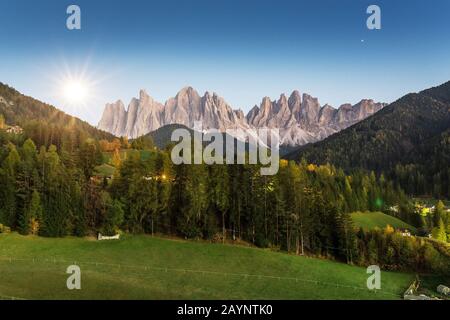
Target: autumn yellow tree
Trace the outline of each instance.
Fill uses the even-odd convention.
[[[384,230],[386,234],[391,234],[395,232],[393,231],[395,231],[393,227],[388,224],[385,228],[385,230]]]
[[[118,149],[115,149],[115,150],[112,157],[111,162],[114,167],[119,168],[121,164],[122,160],[121,161],[120,153]]]
[[[437,227],[433,228],[432,233],[432,237],[437,240],[440,241],[445,242],[447,241],[447,237],[444,223],[442,219],[443,218],[441,218]]]

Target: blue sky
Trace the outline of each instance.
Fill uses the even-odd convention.
[[[417,91],[450,80],[450,0],[402,0],[376,1],[354,0],[278,1],[252,0],[167,0],[161,1],[137,0],[117,1],[95,0],[40,0],[0,0],[0,81],[9,84],[24,93],[50,103],[93,124],[98,122],[105,103],[122,99],[125,104],[143,88],[156,99],[163,102],[185,86],[194,86],[202,95],[206,90],[220,94],[234,107],[247,111],[266,95],[276,100],[281,92],[289,94],[294,88],[318,97],[322,104],[329,103],[336,107],[345,102],[354,103],[365,97],[390,102],[409,92]],[[68,103],[60,95],[67,73],[88,79],[89,101],[80,105]],[[82,30],[69,31],[66,27],[66,7],[75,3],[81,7]],[[371,3],[381,6],[382,30],[368,30],[366,26],[366,9]]]

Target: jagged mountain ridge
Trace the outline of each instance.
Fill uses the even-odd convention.
[[[391,104],[375,115],[320,142],[303,146],[286,155],[286,159],[299,161],[303,158],[310,162],[319,164],[330,163],[347,170],[358,168],[380,171],[387,170],[394,170],[397,164],[418,166],[432,178],[438,172],[444,176],[450,175],[449,167],[450,151],[450,81],[439,86],[416,93],[407,94]]]
[[[336,109],[328,105],[320,106],[318,99],[306,94],[300,95],[299,91],[294,91],[288,98],[283,93],[278,100],[273,101],[268,97],[264,97],[259,107],[255,105],[246,116],[242,110],[235,110],[221,97],[215,93],[211,94],[207,91],[202,97],[191,87],[186,87],[178,92],[176,96],[167,100],[164,105],[156,101],[143,90],[140,91],[139,98],[132,98],[127,110],[121,100],[111,104],[107,104],[97,128],[110,132],[117,136],[126,136],[130,138],[134,138],[144,135],[168,124],[181,124],[190,128],[194,128],[194,122],[202,120],[204,130],[215,129],[222,131],[227,129],[270,128],[279,128],[281,144],[295,146],[321,140],[332,134],[350,126],[383,108],[384,104],[376,103],[371,100],[362,100],[356,105],[345,104]]]

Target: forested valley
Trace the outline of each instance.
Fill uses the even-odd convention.
[[[42,117],[43,121],[29,120],[26,116],[13,118],[7,114],[0,117],[0,204],[0,232],[17,231],[22,234],[33,234],[47,237],[111,235],[121,232],[171,235],[189,239],[202,239],[214,242],[242,242],[261,247],[328,258],[359,265],[377,263],[388,269],[446,272],[450,268],[448,248],[440,242],[425,238],[405,237],[392,228],[369,230],[355,228],[349,213],[356,211],[383,211],[395,216],[417,228],[423,236],[435,228],[446,240],[450,222],[448,212],[438,209],[430,219],[426,219],[415,210],[410,201],[398,184],[373,171],[355,170],[350,174],[330,164],[317,165],[303,161],[298,162],[281,160],[279,173],[273,176],[261,176],[258,165],[173,165],[170,159],[170,148],[158,149],[149,137],[130,141],[125,138],[117,139],[95,129],[83,130],[85,124],[73,119],[49,126],[50,117]],[[21,96],[13,98],[16,104],[36,106],[37,101]],[[19,123],[24,129],[22,134],[9,133],[2,127]],[[106,164],[114,170],[109,174],[103,174],[98,170]],[[56,112],[53,117],[62,116]]]

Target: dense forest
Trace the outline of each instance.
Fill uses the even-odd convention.
[[[425,232],[436,230],[445,242],[450,224],[448,213],[439,211],[430,221],[426,221],[412,208],[408,198],[398,185],[381,174],[361,170],[348,174],[331,164],[315,165],[310,163],[281,160],[279,174],[272,176],[261,176],[258,165],[174,165],[170,160],[170,145],[165,149],[157,148],[150,137],[142,138],[129,142],[125,139],[116,139],[94,128],[84,131],[82,122],[69,116],[68,120],[45,125],[43,117],[33,115],[15,118],[0,116],[0,126],[11,125],[17,120],[24,129],[22,134],[8,133],[0,127],[0,232],[10,229],[25,234],[35,234],[49,237],[78,236],[95,236],[99,233],[110,235],[120,232],[175,235],[185,238],[210,240],[215,242],[234,241],[296,253],[320,256],[355,264],[380,263],[384,268],[444,272],[449,271],[449,251],[442,243],[424,238],[404,237],[390,228],[383,230],[356,230],[350,218],[351,211],[387,211],[394,206],[399,208],[392,214]],[[105,154],[111,154],[110,164],[115,170],[111,176],[98,174],[97,167],[105,163]],[[36,102],[24,97],[26,110],[35,108]],[[16,105],[23,102],[16,96],[7,96]]]
[[[416,94],[408,94],[367,119],[320,142],[302,147],[286,156],[285,158],[300,161],[303,157],[309,162],[321,164],[331,163],[349,172],[355,168],[373,170],[379,174],[383,173],[391,180],[398,184],[410,195],[427,195],[439,198],[450,198],[450,81],[440,86],[429,89]]]
[[[72,235],[80,236],[115,233],[121,230],[132,233],[167,234],[188,238],[199,238],[214,241],[247,241],[257,246],[276,248],[299,254],[305,253],[334,258],[353,263],[361,263],[385,256],[384,250],[391,248],[381,246],[386,241],[379,238],[395,237],[384,230],[369,232],[354,229],[349,213],[353,211],[384,210],[399,203],[398,217],[419,228],[424,226],[424,220],[410,207],[404,193],[383,176],[359,172],[350,176],[330,165],[317,165],[282,161],[279,173],[274,176],[261,176],[258,167],[254,165],[172,165],[169,150],[157,150],[142,142],[133,146],[146,149],[148,156],[142,158],[142,150],[127,149],[126,158],[122,159],[117,148],[110,161],[117,168],[112,179],[97,176],[95,168],[102,163],[102,150],[99,142],[89,138],[74,149],[57,149],[56,145],[38,146],[30,139],[19,141],[7,140],[10,135],[2,133],[0,139],[2,146],[0,154],[0,177],[3,187],[0,193],[0,223],[24,234],[36,234],[53,237]],[[393,255],[394,266],[406,268],[443,269],[442,257],[432,243],[424,240],[414,245],[426,248],[410,252],[414,255],[408,263],[394,259],[404,259],[402,252],[411,240],[405,238],[397,243],[403,243]],[[443,215],[438,222],[449,224],[447,215]],[[412,263],[415,259],[424,260],[423,264]],[[374,246],[373,241],[381,241],[379,246]]]

